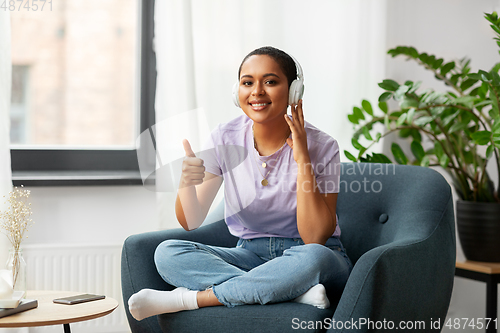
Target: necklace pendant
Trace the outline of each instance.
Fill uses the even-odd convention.
[[[263,162],[262,165],[263,168],[266,168],[267,167],[267,163],[265,162]]]
[[[267,186],[268,184],[268,183],[267,179],[263,179],[261,182],[261,183],[263,186]]]

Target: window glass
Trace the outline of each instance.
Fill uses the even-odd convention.
[[[28,100],[27,96],[28,86],[28,76],[29,70],[28,66],[18,66],[14,65],[12,68],[12,86],[10,118],[11,118],[11,124],[10,137],[11,143],[18,144],[26,143],[28,135],[26,131],[27,125]]]
[[[11,142],[14,146],[54,146],[64,148],[80,147],[99,148],[129,148],[133,146],[138,133],[139,106],[138,102],[139,76],[139,5],[138,0],[60,0],[46,3],[42,10],[43,1],[39,0],[37,10],[22,6],[11,11],[12,51],[12,81]]]

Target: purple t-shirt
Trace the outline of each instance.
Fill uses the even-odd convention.
[[[229,231],[235,236],[245,239],[261,237],[273,237],[300,238],[297,226],[296,210],[297,206],[296,192],[297,180],[297,165],[293,157],[293,151],[286,142],[283,147],[270,156],[260,156],[254,145],[252,130],[253,121],[244,114],[227,123],[221,124],[214,130],[205,146],[202,158],[207,172],[224,177],[225,218]],[[339,149],[337,141],[327,134],[306,122],[305,126],[308,148],[318,188],[321,193],[338,193],[340,180],[340,164]],[[340,237],[340,230],[338,224],[332,236]],[[263,186],[261,182],[265,175],[269,186]],[[267,168],[262,167],[263,161],[267,162]]]

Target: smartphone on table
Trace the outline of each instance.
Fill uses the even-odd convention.
[[[88,294],[80,294],[80,295],[58,298],[53,300],[54,303],[64,304],[68,304],[69,305],[92,301],[97,300],[104,299],[105,297],[104,295]]]

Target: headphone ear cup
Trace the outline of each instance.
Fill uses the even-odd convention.
[[[239,97],[239,82],[236,82],[233,86],[232,93],[232,97],[233,101],[236,106],[236,107],[240,108]]]
[[[297,79],[293,81],[292,82],[289,91],[289,98],[288,103],[289,105],[296,104],[297,104],[299,100],[303,97],[304,91],[304,85],[302,80],[301,79]]]

